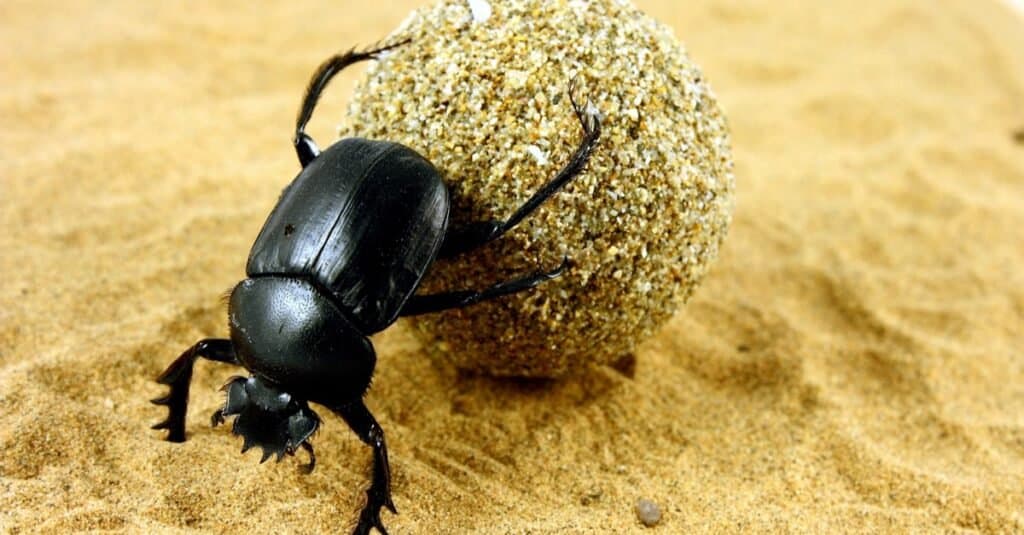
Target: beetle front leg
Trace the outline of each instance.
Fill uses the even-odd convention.
[[[183,353],[156,379],[158,383],[170,386],[170,392],[166,396],[152,400],[154,404],[167,406],[170,412],[167,419],[152,426],[152,429],[165,429],[169,431],[167,440],[173,442],[185,442],[185,422],[190,384],[194,364],[197,358],[201,357],[216,361],[239,365],[231,341],[226,339],[210,339],[201,340]]]
[[[362,441],[373,448],[374,458],[371,486],[367,490],[367,502],[360,514],[358,523],[353,531],[353,535],[368,535],[373,527],[383,534],[388,534],[380,518],[381,507],[386,507],[393,513],[398,514],[391,497],[390,480],[390,471],[384,434],[382,430],[362,401],[358,401],[331,409],[341,416]]]

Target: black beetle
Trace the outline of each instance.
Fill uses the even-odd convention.
[[[461,307],[528,289],[561,274],[568,261],[551,271],[541,271],[478,291],[462,290],[416,296],[421,279],[436,259],[452,257],[497,239],[583,170],[600,136],[600,114],[591,107],[578,106],[570,83],[569,98],[585,135],[568,163],[505,221],[485,221],[449,226],[449,191],[435,167],[413,149],[394,142],[349,138],[338,141],[321,153],[304,129],[327,82],[347,65],[370,59],[407,41],[390,45],[333,56],[319,66],[306,90],[297,119],[294,143],[302,169],[282,194],[251,249],[246,266],[246,279],[234,286],[229,299],[230,339],[203,339],[183,353],[156,380],[171,387],[168,395],[153,401],[169,408],[169,417],[152,428],[169,430],[168,441],[184,442],[188,394],[194,362],[199,357],[246,367],[250,377],[233,377],[225,386],[227,402],[211,416],[214,426],[235,415],[231,432],[244,438],[243,452],[256,445],[263,449],[262,463],[275,454],[278,460],[300,447],[310,454],[310,472],[316,464],[310,440],[321,420],[307,403],[315,402],[338,414],[374,452],[372,481],[354,533],[368,533],[374,527],[386,534],[380,518],[381,506],[397,512],[391,498],[389,468],[383,431],[361,400],[370,386],[377,356],[367,337],[386,328],[400,317]]]

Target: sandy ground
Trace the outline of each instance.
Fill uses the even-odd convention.
[[[394,533],[643,532],[632,507],[643,496],[664,508],[659,533],[754,531],[1024,532],[1024,56],[1024,22],[1001,3],[917,0],[836,2],[712,0],[684,3],[650,0],[638,4],[673,27],[712,82],[733,124],[739,200],[735,220],[719,261],[690,304],[640,350],[634,379],[600,367],[559,382],[529,383],[466,377],[432,364],[404,324],[376,338],[380,362],[368,403],[388,434],[398,510],[384,519]],[[0,532],[329,532],[347,529],[362,502],[370,452],[332,415],[316,439],[320,467],[309,477],[299,473],[295,459],[261,465],[225,430],[206,425],[230,368],[202,363],[194,380],[188,443],[169,444],[147,427],[164,415],[147,401],[165,391],[151,380],[183,349],[201,337],[226,335],[222,293],[240,278],[248,249],[270,207],[297,167],[288,139],[300,93],[313,67],[331,51],[377,40],[403,19],[416,2],[282,2],[252,10],[246,2],[162,7],[153,2],[6,2],[0,4],[0,459]],[[358,71],[333,85],[311,132],[328,140]]]

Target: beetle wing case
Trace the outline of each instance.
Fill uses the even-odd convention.
[[[335,143],[306,166],[284,192],[253,245],[247,265],[247,275],[253,277],[268,274],[313,277],[319,285],[330,291],[335,302],[365,334],[377,332],[393,322],[438,252],[447,226],[449,203],[447,188],[433,165],[413,150],[397,143],[348,138]]]

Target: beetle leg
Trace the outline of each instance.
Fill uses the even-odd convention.
[[[448,229],[438,253],[438,258],[451,258],[479,247],[499,237],[503,233],[504,222],[496,220],[472,222]]]
[[[200,341],[180,355],[157,379],[158,383],[170,386],[170,392],[165,396],[152,400],[153,404],[164,405],[169,408],[169,416],[163,421],[152,426],[153,429],[165,429],[169,431],[167,441],[183,442],[185,438],[185,421],[190,383],[194,364],[197,358],[201,357],[211,360],[239,365],[230,340],[208,338]]]
[[[371,485],[367,491],[367,502],[360,514],[358,523],[353,531],[353,535],[369,534],[371,529],[375,528],[382,534],[387,534],[380,518],[381,507],[386,507],[393,513],[398,514],[391,497],[390,482],[390,471],[384,434],[382,429],[361,400],[331,409],[340,415],[363,442],[371,446],[374,452],[374,459]]]
[[[539,272],[513,280],[498,283],[482,291],[473,291],[469,290],[445,292],[433,294],[411,296],[400,312],[400,316],[409,316],[436,312],[448,309],[465,307],[479,302],[530,289],[545,281],[558,277],[569,266],[569,258],[564,258],[561,264],[553,270],[548,272]]]
[[[588,100],[585,105],[580,105],[575,96],[575,78],[570,84],[568,91],[573,110],[582,127],[583,137],[572,156],[555,177],[538,190],[505,221],[488,221],[474,222],[453,228],[447,233],[438,255],[439,258],[449,258],[477,248],[498,238],[528,216],[555,193],[583,171],[599,139],[601,132],[601,114]]]
[[[335,75],[348,66],[361,61],[372,59],[378,59],[381,53],[405,44],[410,43],[410,38],[395,43],[357,52],[354,48],[345,53],[332,56],[322,63],[314,73],[308,85],[297,117],[294,143],[300,163],[304,167],[316,157],[320,151],[313,139],[303,131],[310,118],[322,92],[328,83]]]
[[[304,441],[299,445],[305,450],[309,453],[310,460],[309,464],[304,466],[303,469],[307,474],[312,473],[315,468],[316,464],[316,459],[312,445],[308,441]]]

